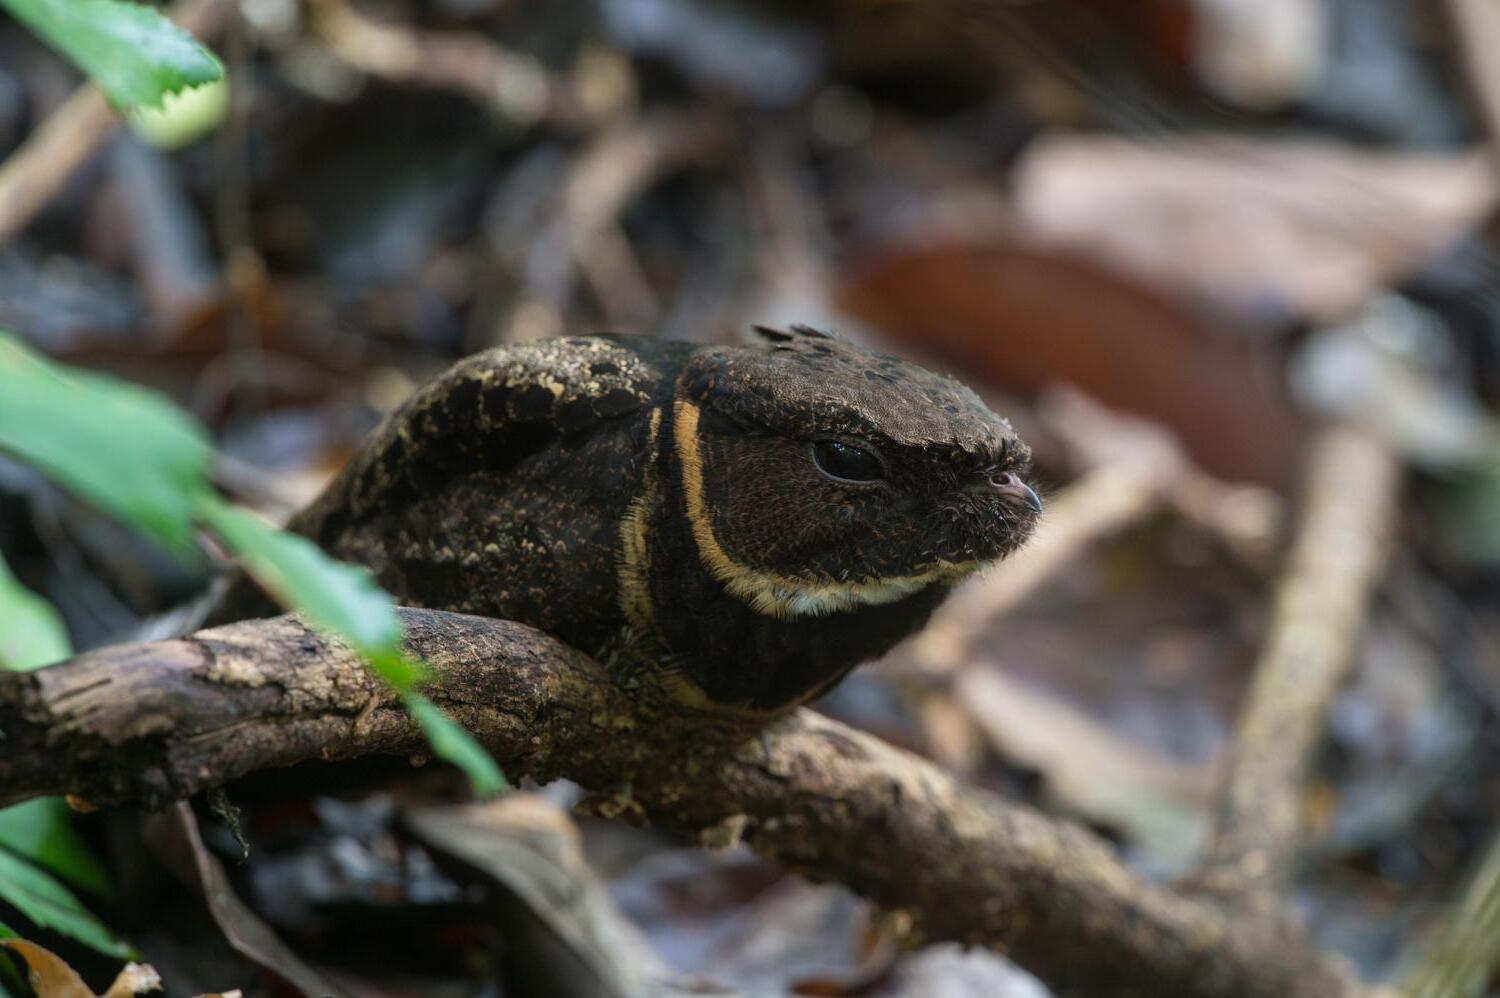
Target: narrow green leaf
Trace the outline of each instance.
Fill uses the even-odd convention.
[[[0,669],[29,670],[66,658],[72,651],[65,627],[55,609],[44,599],[20,584],[0,556]]]
[[[407,693],[403,698],[407,709],[422,728],[435,754],[451,762],[466,774],[476,795],[482,798],[493,796],[505,790],[508,785],[497,763],[473,738],[470,734],[427,698],[415,693]]]
[[[401,671],[402,656],[400,650],[401,627],[392,597],[380,589],[367,569],[333,560],[308,539],[275,529],[248,512],[215,500],[206,500],[199,507],[202,518],[240,560],[250,575],[282,605],[302,613],[315,626],[339,636],[376,667],[379,673],[399,689],[410,689],[417,677]]]
[[[401,651],[401,624],[392,597],[377,585],[368,569],[332,560],[308,539],[276,530],[248,512],[226,504],[211,492],[207,478],[209,451],[203,432],[190,418],[153,393],[106,378],[62,369],[44,360],[11,335],[0,330],[0,449],[13,453],[113,515],[183,551],[190,550],[195,521],[205,522],[236,555],[249,573],[282,605],[303,614],[311,624],[346,641],[385,681],[402,694],[439,755],[462,767],[481,794],[498,792],[505,784],[495,763],[462,728],[415,692],[427,670]]]
[[[112,893],[106,868],[75,828],[73,813],[61,798],[39,798],[0,809],[0,845],[60,876],[75,886],[105,897]]]
[[[158,394],[111,378],[58,367],[40,357],[12,335],[0,330],[0,448],[33,465],[66,488],[120,520],[156,538],[183,557],[193,552],[192,513],[208,489],[209,447],[200,426]]]
[[[97,83],[116,106],[157,106],[166,94],[223,78],[224,70],[219,60],[188,33],[148,6],[122,0],[0,0],[0,4]]]
[[[412,658],[397,650],[396,652],[384,651],[366,656],[367,662],[376,674],[394,689],[401,693],[415,691],[428,676],[428,670],[423,662]]]
[[[497,765],[466,731],[415,690],[426,674],[425,666],[401,652],[401,625],[391,597],[376,585],[367,569],[333,560],[306,538],[276,530],[247,512],[213,499],[201,504],[200,516],[237,556],[248,571],[280,604],[304,614],[310,623],[343,639],[367,660],[377,674],[399,692],[427,736],[435,754],[456,764],[467,774],[478,796],[493,795],[507,786]]]
[[[86,909],[70,891],[53,877],[27,861],[0,848],[0,899],[8,903],[39,927],[51,929],[74,939],[102,953],[121,959],[131,959],[134,955],[133,949],[114,935],[108,928]]]

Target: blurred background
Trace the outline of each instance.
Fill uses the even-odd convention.
[[[1343,421],[1384,441],[1410,470],[1399,530],[1308,800],[1316,840],[1291,898],[1318,938],[1373,975],[1392,972],[1456,890],[1500,815],[1500,257],[1497,246],[1500,9],[1484,0],[827,0],[807,4],[688,0],[435,0],[431,3],[246,0],[226,5],[211,40],[230,78],[132,120],[32,223],[0,244],[0,323],[52,357],[162,389],[215,430],[223,490],[277,520],[312,498],[382,416],[453,359],[496,344],[605,330],[720,343],[744,340],[751,325],[808,324],[918,358],[970,383],[1033,444],[1050,518],[1026,566],[980,579],[915,640],[847,681],[817,708],[935,760],[968,780],[1093,826],[1150,876],[1169,879],[1194,867],[1295,514],[1305,446],[1318,425]],[[354,995],[564,994],[569,961],[631,968],[714,994],[1040,996],[1045,988],[995,954],[943,946],[903,953],[888,923],[838,885],[812,885],[738,848],[712,853],[665,833],[568,813],[582,794],[564,785],[506,799],[519,838],[554,843],[609,943],[584,954],[564,929],[534,943],[550,905],[512,857],[483,873],[456,871],[421,808],[462,793],[453,774],[396,760],[275,773],[231,789],[252,849],[247,863],[221,824],[203,829],[240,897],[315,969]],[[23,581],[59,606],[80,649],[114,641],[202,590],[210,568],[186,568],[15,464],[0,459],[0,549]],[[97,820],[86,831],[126,872],[108,912],[180,987],[258,987],[266,971],[241,955],[233,982],[196,964],[234,932],[182,912],[146,845]],[[34,132],[79,82],[74,71],[11,21],[0,21],[0,158]]]

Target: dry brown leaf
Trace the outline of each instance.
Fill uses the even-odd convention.
[[[162,978],[153,967],[147,964],[129,963],[120,972],[101,998],[130,998],[130,996],[163,990]]]
[[[1037,394],[1070,383],[1110,407],[1144,416],[1172,430],[1195,463],[1221,478],[1280,486],[1290,481],[1295,470],[1296,418],[1274,383],[1274,357],[1263,345],[1229,324],[1214,321],[1154,286],[1076,251],[994,240],[895,245],[845,270],[837,293],[840,304],[856,317],[991,386],[1016,393]]]
[[[1237,309],[1264,313],[1270,308],[1325,323],[1348,318],[1377,290],[1413,271],[1483,221],[1497,203],[1497,183],[1492,164],[1480,150],[1457,156],[1381,153],[1328,141],[1246,139],[1210,136],[1145,143],[1116,138],[1064,136],[1039,140],[1017,166],[1015,189],[1019,218],[1035,236],[1079,248],[1171,287]]]
[[[237,894],[221,862],[204,845],[195,814],[187,802],[180,802],[152,817],[152,834],[160,856],[181,866],[178,873],[201,890],[208,912],[230,946],[243,957],[289,986],[307,994],[335,994],[342,993],[297,955]]]
[[[21,956],[27,964],[29,982],[38,995],[44,998],[95,998],[92,990],[87,987],[77,973],[64,961],[49,950],[37,944],[21,939],[0,939],[0,946],[11,950]]]
[[[93,992],[67,962],[46,948],[26,939],[0,939],[0,946],[12,950],[24,959],[28,968],[28,981],[39,998],[96,998]],[[128,963],[120,972],[109,988],[99,998],[125,998],[161,990],[162,984],[159,974],[148,964]]]
[[[484,884],[491,916],[518,951],[547,953],[545,959],[537,957],[533,987],[548,994],[628,997],[661,994],[665,971],[635,928],[624,918],[584,857],[579,831],[571,816],[540,795],[517,791],[482,804],[412,809],[405,816],[405,825],[448,868],[462,871],[464,881]]]

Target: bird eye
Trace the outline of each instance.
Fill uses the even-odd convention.
[[[841,481],[863,483],[877,481],[884,478],[884,468],[880,460],[871,452],[856,446],[836,441],[819,441],[814,444],[812,450],[814,462],[821,471],[830,477]]]

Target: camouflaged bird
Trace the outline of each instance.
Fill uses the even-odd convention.
[[[334,555],[364,564],[403,603],[525,621],[597,657],[619,677],[656,679],[677,700],[698,706],[775,710],[805,701],[919,628],[956,581],[1017,548],[1031,533],[1042,505],[1024,480],[1030,453],[1008,425],[959,382],[805,328],[763,331],[755,346],[719,347],[617,336],[559,339],[494,349],[466,359],[422,389],[385,423],[318,501],[291,524]]]

